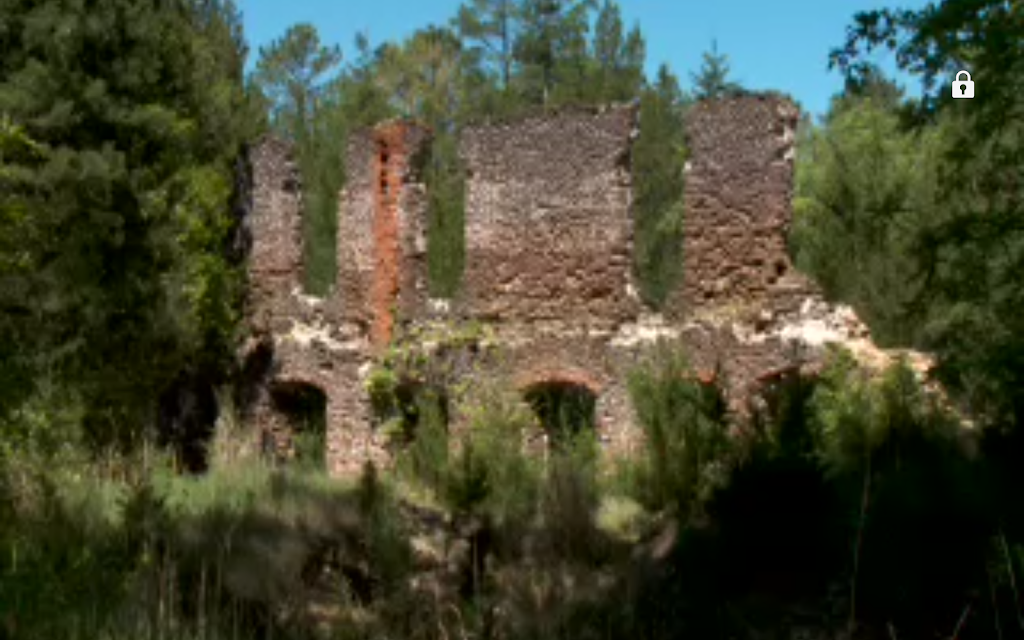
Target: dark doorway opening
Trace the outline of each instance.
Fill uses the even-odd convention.
[[[528,388],[523,396],[533,409],[554,447],[569,442],[581,433],[593,433],[596,426],[596,395],[587,387],[576,383],[561,381],[549,381],[536,384]]]
[[[278,411],[287,417],[289,428],[290,449],[293,459],[299,466],[314,469],[324,469],[326,465],[326,449],[327,401],[325,393],[318,387],[303,383],[275,384],[271,392],[274,404]]]
[[[208,452],[219,413],[219,407],[212,378],[197,374],[191,375],[183,374],[162,394],[159,401],[158,426],[158,442],[174,451],[178,469],[189,473],[198,474],[207,471],[209,465]]]
[[[446,433],[449,420],[449,398],[446,390],[440,387],[412,382],[402,382],[395,386],[395,402],[391,419],[397,420],[396,444],[408,444],[416,439],[418,431],[426,424],[439,428]]]

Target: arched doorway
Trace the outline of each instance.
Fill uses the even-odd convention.
[[[536,382],[526,387],[523,393],[524,398],[533,410],[546,433],[550,444],[555,447],[570,442],[581,434],[595,434],[596,424],[597,395],[590,387],[575,381],[555,378]]]
[[[277,382],[271,388],[271,397],[275,408],[285,419],[287,426],[287,433],[277,435],[285,440],[287,456],[300,466],[318,469],[324,469],[326,462],[326,443],[327,403],[326,394],[317,386],[301,382]]]

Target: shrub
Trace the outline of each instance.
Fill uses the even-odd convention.
[[[826,370],[812,401],[818,456],[841,494],[842,504],[849,515],[852,556],[851,598],[856,598],[858,613],[869,619],[890,620],[911,635],[951,628],[974,591],[989,588],[984,572],[995,525],[990,510],[989,487],[979,467],[965,448],[955,420],[924,393],[911,370],[901,361],[875,379],[858,370],[847,354],[838,354]]]
[[[636,413],[646,437],[645,460],[633,469],[641,503],[655,509],[671,506],[684,515],[691,514],[707,496],[712,487],[720,480],[726,467],[729,450],[726,429],[726,407],[721,389],[713,384],[705,384],[696,379],[690,370],[686,359],[677,349],[659,349],[645,364],[630,375],[629,387]]]
[[[442,410],[441,401],[434,392],[427,391],[416,398],[418,418],[415,433],[406,447],[399,452],[397,466],[400,473],[412,480],[422,482],[435,494],[443,491],[449,464],[449,437],[446,417]]]
[[[527,406],[510,392],[503,391],[496,387],[483,389],[475,404],[467,408],[468,428],[453,456],[449,469],[446,496],[447,504],[456,511],[489,515],[498,524],[506,522],[529,522],[533,517],[539,493],[540,468],[537,460],[527,455],[523,449],[523,437],[526,430],[535,426]]]
[[[561,559],[572,559],[589,562],[598,559],[604,550],[602,535],[596,524],[596,514],[600,501],[596,476],[596,458],[592,451],[595,447],[588,440],[593,441],[592,434],[582,433],[573,438],[578,442],[566,451],[556,451],[548,460],[541,498],[541,513],[547,540],[555,557]]]

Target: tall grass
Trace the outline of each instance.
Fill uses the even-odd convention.
[[[467,420],[452,436],[430,402],[420,411],[414,439],[400,452],[394,476],[369,468],[358,483],[334,481],[313,468],[273,468],[251,455],[250,437],[225,418],[211,450],[212,470],[200,477],[178,476],[168,458],[153,451],[89,462],[71,457],[6,458],[0,476],[0,637],[198,640],[329,637],[502,638],[762,637],[767,629],[781,637],[866,637],[893,632],[899,637],[1024,637],[1020,598],[1024,520],[1015,487],[1024,437],[966,435],[924,393],[908,369],[899,366],[880,378],[867,376],[841,356],[814,382],[792,379],[770,391],[741,441],[727,434],[734,417],[722,411],[721,392],[694,379],[681,356],[664,351],[633,375],[630,385],[648,444],[616,482],[599,472],[597,444],[585,430],[538,456],[524,448],[524,436],[538,424],[524,400],[499,387],[483,389],[459,414]],[[413,484],[434,497],[429,508],[404,506],[396,487]],[[440,557],[423,564],[424,543]]]
[[[203,477],[176,476],[168,460],[157,459],[135,473],[131,481],[110,478],[88,468],[66,471],[41,469],[35,474],[31,500],[5,496],[5,519],[0,525],[0,628],[11,638],[209,638],[304,637],[314,625],[305,606],[319,590],[349,592],[349,598],[368,597],[365,590],[397,581],[408,567],[408,551],[388,492],[373,486],[339,483],[307,471],[282,471],[253,460],[215,469]],[[349,566],[358,567],[342,577],[331,573]],[[125,465],[142,465],[136,458]]]
[[[730,442],[727,436],[726,406],[722,390],[716,385],[702,383],[693,373],[684,354],[679,349],[658,349],[645,363],[630,374],[629,385],[633,404],[646,441],[642,460],[625,471],[632,474],[636,497],[649,508],[660,509],[671,506],[685,517],[697,510],[726,472]]]

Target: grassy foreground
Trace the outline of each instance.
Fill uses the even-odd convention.
[[[291,638],[455,638],[898,637],[1023,637],[1019,592],[1023,514],[1013,496],[1015,437],[966,433],[921,392],[907,368],[896,367],[880,380],[867,379],[842,357],[815,383],[792,380],[772,392],[738,437],[726,437],[730,424],[717,389],[696,383],[680,358],[666,356],[630,380],[649,447],[635,459],[604,468],[592,438],[567,439],[542,460],[515,446],[529,417],[515,400],[499,393],[481,406],[459,448],[439,447],[444,428],[428,418],[388,472],[369,469],[358,482],[335,482],[314,469],[276,468],[233,451],[231,424],[220,425],[210,473],[195,478],[176,475],[164,456],[151,453],[105,461],[5,458],[0,496],[0,638],[216,639]]]

